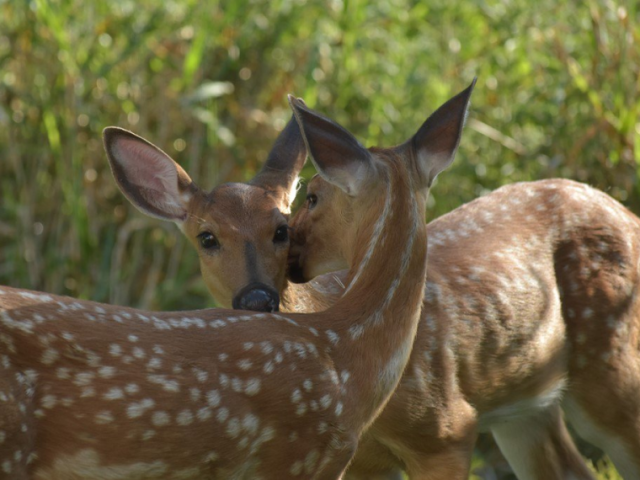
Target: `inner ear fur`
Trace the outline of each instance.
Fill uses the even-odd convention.
[[[145,214],[166,220],[181,222],[186,219],[188,203],[197,188],[187,173],[161,149],[130,131],[116,127],[107,127],[103,133],[104,146],[116,183],[125,196],[140,210]]]
[[[308,107],[301,100],[289,95],[289,101],[299,126],[310,157],[319,173],[324,179],[340,188],[350,196],[357,196],[371,178],[374,171],[370,152],[359,143],[355,137],[342,126]]]

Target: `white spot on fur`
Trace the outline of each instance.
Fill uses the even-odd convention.
[[[147,398],[139,402],[134,402],[130,404],[127,408],[127,416],[130,418],[136,418],[141,416],[147,411],[145,410],[151,409],[155,405],[155,401],[151,399]]]
[[[326,330],[326,334],[330,342],[335,346],[339,342],[340,338],[338,334],[334,331],[332,330]]]
[[[253,396],[257,394],[260,390],[261,384],[261,382],[259,378],[252,378],[248,380],[247,380],[244,391],[246,395]]]
[[[41,403],[42,407],[46,409],[50,409],[54,407],[57,402],[57,398],[53,395],[49,394],[42,397]]]
[[[217,419],[221,424],[225,422],[229,416],[229,410],[225,407],[223,407],[218,410],[216,417]]]
[[[109,347],[109,352],[111,356],[118,357],[122,355],[122,348],[120,345],[116,344],[111,344]]]
[[[293,403],[297,403],[301,401],[302,399],[302,394],[300,390],[299,389],[295,389],[292,394],[291,396],[291,400]]]
[[[112,387],[109,391],[104,394],[103,397],[106,400],[114,400],[123,399],[125,396],[121,388],[116,387]]]
[[[221,398],[218,390],[212,390],[208,392],[207,392],[206,396],[208,405],[211,407],[217,407],[220,403]]]
[[[165,426],[169,424],[170,422],[170,417],[168,413],[164,411],[154,411],[151,417],[152,424],[157,427]]]
[[[115,367],[109,366],[103,366],[98,369],[98,375],[103,378],[107,379],[111,378],[115,375],[116,371]]]
[[[178,414],[176,420],[178,424],[179,425],[183,426],[187,426],[193,423],[193,415],[191,411],[185,409]]]
[[[212,411],[211,409],[207,407],[202,407],[204,408],[199,409],[196,415],[199,421],[205,421],[212,417]]]
[[[306,403],[304,402],[300,402],[302,403],[297,404],[296,409],[296,415],[298,416],[302,416],[306,413],[308,408]]]
[[[54,363],[59,357],[60,356],[58,351],[54,349],[50,348],[43,352],[42,359],[41,357],[41,362],[46,365],[50,365]]]
[[[140,391],[140,387],[136,384],[131,383],[131,384],[126,385],[124,389],[126,392],[128,394],[132,395],[137,393]]]
[[[252,368],[253,364],[252,360],[246,359],[242,359],[237,362],[238,367],[242,370],[246,371]]]
[[[113,422],[116,419],[110,411],[102,411],[95,415],[95,422],[98,424],[105,424]]]
[[[327,394],[320,398],[320,404],[325,411],[331,405],[332,401],[331,396],[328,394]]]

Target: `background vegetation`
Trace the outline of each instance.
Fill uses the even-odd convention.
[[[505,183],[551,177],[573,178],[597,186],[640,213],[640,124],[639,115],[640,27],[636,2],[609,1],[563,2],[548,0],[471,0],[464,2],[389,0],[233,0],[228,2],[127,0],[0,0],[0,283],[109,302],[157,309],[202,307],[213,304],[198,276],[196,256],[172,225],[146,218],[132,208],[114,185],[101,144],[101,129],[115,124],[137,132],[172,154],[203,187],[251,178],[290,115],[284,94],[294,92],[314,107],[340,121],[368,145],[398,143],[412,134],[431,111],[478,76],[468,127],[454,167],[439,179],[430,215],[435,217]]]

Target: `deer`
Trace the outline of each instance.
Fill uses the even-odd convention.
[[[640,219],[605,193],[573,181],[556,179],[510,185],[473,201],[429,224],[428,271],[422,314],[412,354],[399,385],[384,410],[366,432],[350,469],[363,475],[403,468],[411,479],[467,479],[475,432],[491,432],[519,479],[593,479],[566,430],[563,413],[581,437],[606,452],[625,479],[640,478]],[[319,174],[308,183],[306,202],[290,221],[293,233],[290,264],[293,278],[303,281],[349,264],[349,238],[345,233],[352,218],[344,216],[344,193],[330,184]]]
[[[457,150],[473,84],[444,105],[430,127],[411,142],[412,148],[401,153],[389,148],[366,149],[358,143],[345,142],[338,129],[329,156],[326,141],[318,147],[316,134],[336,127],[293,97],[289,98],[296,120],[309,134],[305,141],[317,170],[347,193],[354,218],[350,233],[354,238],[347,288],[343,296],[324,312],[302,314],[214,309],[177,312],[151,312],[0,286],[0,328],[1,402],[0,468],[5,479],[198,479],[205,478],[270,479],[305,478],[340,479],[357,448],[359,436],[383,408],[396,387],[411,352],[420,314],[426,270],[426,227],[423,220],[427,194],[434,177],[450,164]],[[172,182],[163,182],[164,171],[159,166],[160,184],[170,185],[181,200],[188,202],[193,191],[183,188],[177,173]],[[180,213],[179,206],[150,188],[142,194]],[[117,153],[130,139],[119,135],[107,147]],[[398,259],[388,257],[387,248],[401,251]]]
[[[118,127],[105,127],[103,138],[108,160],[117,185],[125,196],[142,213],[162,220],[174,222],[197,251],[203,278],[217,305],[228,308],[266,312],[279,311],[281,301],[289,304],[289,290],[303,290],[295,285],[287,286],[286,276],[289,241],[289,228],[287,223],[298,187],[298,175],[306,160],[306,151],[296,120],[292,117],[276,141],[261,171],[249,183],[225,183],[208,192],[197,186],[181,166],[159,148],[136,134]],[[312,297],[317,312],[330,306],[324,302],[324,296],[306,288],[302,296]],[[314,282],[322,292],[333,287]],[[324,282],[332,282],[330,275]]]
[[[321,275],[325,271],[339,270],[346,267],[344,259],[337,259],[331,250],[341,243],[333,236],[342,234],[336,225],[323,226],[317,221],[313,229],[318,235],[304,241],[304,227],[294,224],[293,237],[307,246],[301,250],[316,257],[306,259],[296,242],[291,246],[289,277],[298,280],[313,279],[305,284],[287,282],[284,277],[290,240],[280,249],[274,232],[287,221],[298,175],[307,153],[297,123],[292,119],[277,140],[261,172],[248,184],[224,184],[207,193],[199,189],[176,162],[154,145],[128,131],[112,127],[105,130],[105,146],[117,183],[134,205],[143,212],[167,220],[175,221],[197,249],[204,278],[214,298],[224,307],[238,306],[243,296],[233,292],[251,292],[257,277],[266,291],[277,291],[280,297],[260,294],[261,301],[242,302],[243,308],[269,310],[275,306],[285,311],[311,312],[325,309],[339,297],[347,283],[345,271]],[[462,257],[458,248],[458,239],[471,244],[473,255],[489,259],[499,247],[503,255],[485,270],[509,274],[514,263],[524,270],[536,271],[541,258],[555,257],[559,247],[551,239],[574,238],[562,255],[588,263],[587,258],[600,258],[602,245],[609,244],[614,253],[634,229],[635,217],[607,195],[566,179],[519,183],[494,192],[429,224],[429,268],[437,270],[437,278],[430,278],[425,288],[424,310],[416,340],[417,345],[432,345],[434,335],[424,326],[434,321],[454,323],[463,315],[479,322],[495,322],[495,311],[479,298],[477,283],[489,274],[474,266],[468,282],[460,281]],[[530,419],[536,426],[538,441],[515,441],[483,421],[478,427],[479,431],[494,432],[509,462],[521,479],[593,478],[567,432],[559,408],[552,402],[543,415]],[[399,471],[407,469],[402,455],[403,442],[396,442],[393,449],[367,432],[348,471],[348,478],[397,477]],[[542,318],[547,323],[549,315],[535,310],[521,312],[524,293],[512,285],[502,291],[493,279],[486,283],[491,298],[500,298],[500,316],[527,331]],[[577,276],[571,279],[559,256],[552,268],[560,271],[555,281],[548,279],[541,283],[532,298],[561,297],[563,307],[562,318],[566,320],[579,309],[569,307],[558,279],[563,275],[566,293],[572,287],[579,297],[594,288]],[[427,367],[410,363],[413,375],[407,374],[394,394],[392,404],[411,405],[418,394],[412,382],[422,386],[432,375]],[[178,216],[164,204],[180,205],[182,200],[173,187],[177,175],[181,180],[181,185],[194,193],[188,204],[183,204]],[[214,243],[225,245],[210,255],[199,237],[201,225],[207,225],[208,235],[215,231]],[[423,439],[422,424],[409,422],[400,437]],[[529,229],[504,231],[520,218],[511,212],[515,207],[531,225]],[[314,207],[317,197],[311,192],[295,224]],[[554,220],[539,218],[546,214],[544,197],[553,202]],[[456,285],[447,289],[449,304],[433,297],[445,285]],[[109,149],[110,143],[120,135],[126,138],[117,151]],[[633,270],[619,274],[629,285],[636,281]],[[431,471],[432,478],[457,478],[450,470],[438,475]],[[620,256],[634,262],[634,246]],[[608,232],[602,244],[594,241],[603,229]],[[524,419],[520,424],[510,423],[515,430],[529,428]],[[242,246],[250,244],[255,255],[247,256]],[[157,182],[154,178],[160,170],[168,177]],[[432,398],[425,386],[422,404]],[[323,262],[321,270],[313,271],[316,262]],[[587,439],[600,434],[586,432]],[[531,244],[530,238],[545,239]],[[479,299],[464,303],[463,298]],[[599,446],[603,440],[592,439]],[[607,308],[600,306],[594,312]]]

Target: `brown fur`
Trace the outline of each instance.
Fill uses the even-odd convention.
[[[560,395],[545,409],[519,412],[505,428],[498,423],[484,427],[503,435],[506,444],[522,442],[518,461],[527,466],[523,478],[560,479],[571,473],[576,478],[591,478],[561,422],[558,409],[563,397],[576,430],[609,453],[627,478],[634,478],[634,468],[640,468],[640,433],[639,416],[640,381],[638,343],[638,268],[640,257],[640,220],[605,194],[571,181],[554,180],[510,185],[460,208],[429,224],[429,272],[422,317],[411,358],[397,391],[367,434],[394,453],[384,458],[380,448],[360,449],[349,472],[366,477],[372,466],[380,472],[393,466],[409,470],[411,478],[464,478],[477,423],[487,419],[490,412],[520,401],[539,399],[554,383],[566,378],[565,395]],[[307,242],[294,248],[304,262],[317,259],[337,263],[325,245],[338,245],[344,237],[332,202],[318,202],[322,207],[310,211],[304,206],[291,221],[298,241]],[[441,458],[439,452],[457,453],[460,463],[433,470],[433,459]],[[577,404],[589,421],[609,437],[593,435],[573,412]],[[320,178],[309,184],[309,193],[323,196],[328,187]],[[322,273],[321,266],[304,265],[304,272]],[[621,454],[611,438],[627,449]],[[532,435],[530,443],[524,446],[527,433]],[[322,232],[314,221],[321,217]],[[367,437],[361,445],[373,445]]]
[[[279,226],[286,225],[287,215],[283,214],[284,209],[279,197],[259,186],[232,183],[218,186],[209,193],[201,192],[191,198],[188,209],[189,215],[180,228],[198,252],[201,271],[206,284],[218,303],[226,307],[231,307],[233,297],[246,285],[251,282],[260,282],[273,288],[277,291],[283,290],[286,283],[286,269],[288,250],[288,243],[276,244],[272,241],[274,233]],[[204,230],[210,231],[216,235],[222,246],[220,251],[211,252],[202,248],[196,236]],[[245,252],[245,246],[248,242],[255,247],[257,262],[252,272],[249,268]]]
[[[182,312],[147,312],[4,287],[0,288],[0,384],[3,404],[0,428],[0,478],[49,480],[166,478],[174,480],[216,478],[261,479],[310,478],[332,480],[340,477],[353,455],[362,432],[384,406],[402,374],[417,327],[426,267],[426,228],[420,220],[425,198],[414,200],[406,167],[397,155],[373,156],[379,173],[362,193],[351,200],[357,240],[352,243],[359,251],[350,254],[357,262],[371,253],[368,246],[383,205],[391,210],[379,233],[388,247],[407,253],[408,269],[377,248],[362,269],[361,279],[352,281],[352,290],[325,312],[304,315],[255,313],[221,310]],[[351,339],[351,326],[365,325],[359,337]]]

